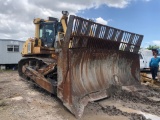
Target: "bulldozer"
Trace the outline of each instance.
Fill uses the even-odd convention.
[[[62,102],[65,107],[72,113],[77,117],[82,117],[85,106],[90,102],[102,99],[108,97],[110,93],[108,89],[113,85],[130,86],[140,84],[140,78],[139,57],[138,53],[143,37],[143,35],[138,34],[126,31],[105,25],[73,15],[69,15],[68,11],[62,11],[62,17],[59,22],[58,18],[50,17],[46,20],[38,18],[34,19],[33,22],[35,25],[35,38],[30,38],[24,43],[22,53],[23,59],[19,60],[18,67],[19,76],[26,80],[30,80],[37,84],[40,87],[51,93],[56,95]]]

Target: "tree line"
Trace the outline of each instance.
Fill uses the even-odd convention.
[[[155,49],[160,49],[160,46],[156,45],[150,45],[146,48],[150,50]]]

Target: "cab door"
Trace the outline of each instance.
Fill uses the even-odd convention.
[[[141,53],[139,54],[140,64],[140,68],[141,70],[145,68],[145,61]]]

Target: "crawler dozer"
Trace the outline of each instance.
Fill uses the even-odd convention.
[[[38,18],[33,21],[35,25],[35,38],[29,38],[24,44],[22,52],[23,59],[19,61],[19,65],[18,69],[19,75],[25,79],[33,80],[37,85],[51,93],[56,95],[71,112],[77,117],[81,117],[83,113],[85,107],[89,102],[94,101],[105,98],[109,96],[109,90],[110,86],[114,85],[129,86],[140,84],[140,78],[139,57],[138,53],[143,37],[144,36],[138,34],[129,32],[115,28],[90,21],[77,16],[72,15],[71,14],[68,21],[68,14],[67,10],[62,12],[62,17],[60,21],[56,18],[49,17],[49,19],[45,20]]]

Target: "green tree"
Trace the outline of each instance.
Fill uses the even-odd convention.
[[[151,50],[154,49],[160,49],[160,46],[156,45],[149,45],[147,49]]]

